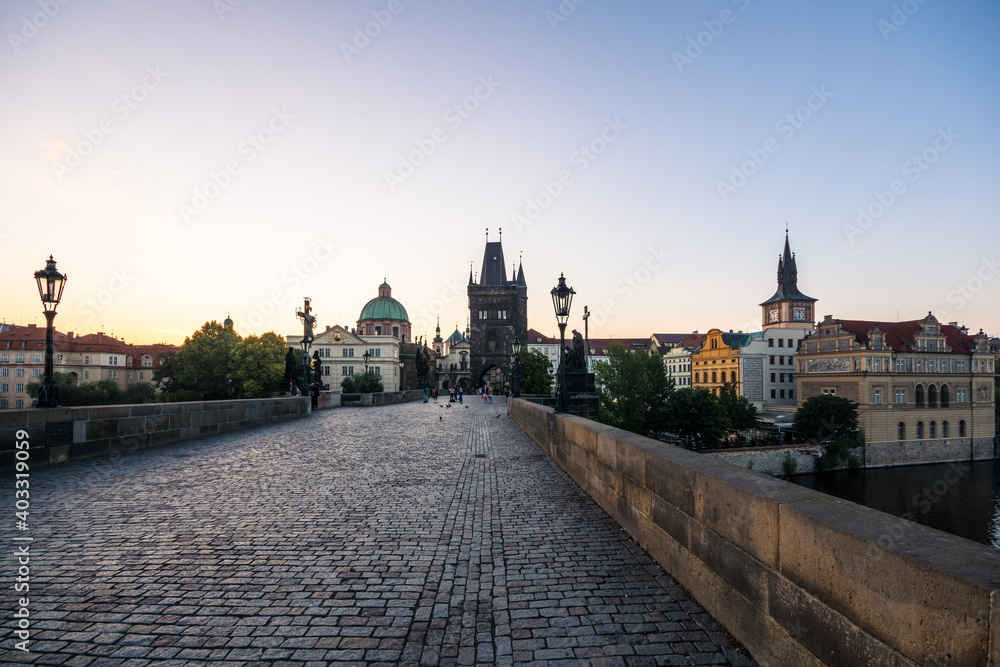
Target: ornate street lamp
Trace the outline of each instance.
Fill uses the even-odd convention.
[[[366,350],[364,354],[362,355],[364,360],[365,366],[365,374],[367,375],[369,371],[368,364],[369,366],[370,352],[371,351]]]
[[[512,393],[514,398],[519,398],[519,356],[522,346],[520,341],[515,336],[515,338],[512,344],[513,378]]]
[[[44,377],[38,395],[37,406],[41,408],[51,408],[58,407],[58,391],[55,385],[53,373],[53,335],[54,329],[53,325],[56,309],[60,301],[67,277],[56,270],[56,263],[51,254],[45,268],[35,272],[34,276],[36,280],[47,323]]]
[[[569,316],[572,301],[575,291],[566,285],[565,276],[561,274],[558,285],[551,290],[552,301],[560,332],[560,351],[559,372],[560,380],[556,403],[556,412],[569,412],[569,400],[565,374],[565,330]]]

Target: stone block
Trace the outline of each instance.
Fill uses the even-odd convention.
[[[28,410],[0,410],[0,428],[22,428],[28,425]]]
[[[901,666],[914,664],[885,644],[860,629],[846,618],[773,571],[767,571],[767,613],[799,643],[822,661],[825,665],[851,667],[858,665],[880,665]]]
[[[48,448],[48,463],[51,465],[65,463],[69,461],[69,449],[70,445],[62,445]]]
[[[130,406],[124,405],[118,406],[91,406],[86,408],[88,421],[116,419],[130,416]]]
[[[59,408],[35,409],[26,411],[29,425],[44,424],[52,422],[64,422],[72,420],[72,408],[65,407]]]
[[[146,433],[152,433],[169,429],[170,417],[168,414],[152,414],[145,417],[146,429]]]
[[[191,427],[191,413],[187,412],[180,412],[175,414],[170,414],[169,425],[169,430],[177,430]]]
[[[1000,557],[995,550],[844,501],[822,496],[781,506],[780,574],[867,632],[919,664],[932,664],[947,656],[948,665],[975,665],[986,664],[992,592],[1000,587]]]
[[[69,446],[69,460],[77,460],[109,455],[110,451],[110,438],[103,438],[80,443],[74,443]]]
[[[108,438],[118,437],[119,433],[118,428],[118,418],[108,418],[106,419],[98,419],[88,420],[86,423],[85,440],[90,441]]]
[[[118,435],[121,437],[137,435],[141,435],[146,433],[146,417],[141,416],[137,417],[132,417],[122,418],[118,420]]]

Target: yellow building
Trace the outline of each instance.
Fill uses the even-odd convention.
[[[742,333],[724,332],[718,329],[711,329],[707,334],[706,340],[699,350],[691,354],[692,387],[707,389],[717,396],[722,386],[727,382],[737,385],[737,394],[742,395],[742,369],[744,353],[753,342],[763,340],[762,332],[750,334]],[[758,354],[753,358],[759,358]]]

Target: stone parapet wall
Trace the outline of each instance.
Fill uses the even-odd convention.
[[[362,393],[353,394],[349,393],[341,394],[340,401],[340,405],[345,406],[368,407],[399,404],[423,399],[424,395],[424,390],[420,389],[418,390],[409,390],[396,392]]]
[[[521,400],[511,400],[508,411],[519,427],[602,507],[764,665],[1000,665],[1000,555],[996,550],[705,456]]]
[[[310,413],[310,399],[306,397],[280,397],[282,398],[105,406],[92,406],[0,411],[0,469],[12,470],[15,462],[15,441],[19,432],[27,433],[32,467],[139,450],[164,444],[302,417]]]
[[[784,463],[787,453],[791,452],[793,460],[797,462],[796,474],[814,473],[817,457],[813,457],[812,450],[822,450],[822,446],[799,446],[764,447],[760,448],[701,452],[706,456],[724,461],[733,465],[774,476],[785,476]],[[851,449],[850,453],[855,455],[864,465],[864,448],[860,446]],[[850,466],[845,463],[829,470],[846,469]]]
[[[866,467],[880,467],[988,459],[994,458],[994,446],[992,438],[953,438],[879,442],[866,443],[865,462]]]

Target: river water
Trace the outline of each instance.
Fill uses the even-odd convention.
[[[984,544],[1000,549],[1000,464],[994,460],[840,471],[799,475],[791,479],[794,483]]]

